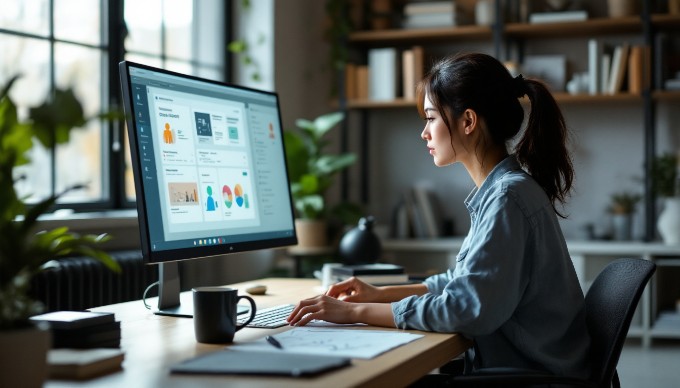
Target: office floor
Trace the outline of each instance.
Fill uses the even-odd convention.
[[[680,378],[680,341],[676,340],[672,341],[654,341],[651,347],[646,349],[641,346],[639,341],[631,340],[624,345],[623,351],[617,367],[620,378],[622,388],[644,388],[649,387],[657,388],[678,387]]]

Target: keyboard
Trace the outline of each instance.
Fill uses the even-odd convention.
[[[293,304],[285,304],[257,310],[255,317],[247,326],[253,328],[277,328],[283,326],[288,325],[286,319],[294,309],[295,305]],[[247,321],[250,314],[244,314],[238,317],[238,324],[242,324]]]

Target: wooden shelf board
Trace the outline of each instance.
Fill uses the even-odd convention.
[[[506,35],[513,37],[526,37],[537,38],[563,36],[579,36],[624,33],[638,33],[642,31],[642,24],[640,18],[635,16],[630,17],[614,18],[599,18],[582,21],[531,24],[523,23],[512,23],[507,25],[506,30]],[[564,33],[568,30],[568,34]]]
[[[679,100],[680,100],[680,91],[671,91],[663,90],[661,91],[655,91],[652,95],[654,100],[660,101]]]
[[[599,95],[579,94],[573,95],[566,93],[554,93],[555,100],[561,103],[578,103],[601,102],[626,102],[624,101],[639,102],[642,96],[626,93],[621,93],[613,95]],[[389,101],[355,100],[347,100],[347,109],[382,109],[405,108],[416,108],[416,100],[397,99]],[[521,102],[528,103],[528,99],[524,98]],[[677,92],[676,97],[680,98],[680,92]]]
[[[362,99],[360,100],[356,99],[347,101],[347,107],[350,109],[372,109],[395,108],[411,108],[416,109],[416,101],[408,99],[403,99],[399,99],[387,101],[377,101]]]
[[[490,39],[492,36],[492,31],[490,27],[469,25],[469,26],[446,27],[434,28],[374,30],[353,32],[349,34],[349,42],[355,44],[378,44],[383,45],[414,42],[415,43],[421,43],[437,41],[445,41],[449,43],[453,40],[481,39]]]
[[[565,31],[569,30],[569,36],[579,36],[630,33],[642,33],[642,20],[637,16],[617,18],[597,18],[581,21],[529,24],[531,23],[510,23],[505,26],[504,34],[509,37],[540,38],[552,38],[565,35]],[[491,39],[493,35],[492,28],[485,26],[466,25],[462,26],[430,28],[408,29],[369,30],[349,33],[349,43],[372,45],[385,45],[403,43],[442,41],[473,39]],[[671,30],[680,30],[680,15],[662,14],[653,14],[652,19],[652,24],[659,28]]]
[[[680,15],[664,14],[656,14],[652,16],[652,22],[655,26],[665,30],[680,30]]]

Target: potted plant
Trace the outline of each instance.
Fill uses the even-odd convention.
[[[641,198],[641,195],[628,192],[619,192],[621,193],[616,193],[611,196],[611,205],[609,209],[613,216],[614,240],[630,240],[632,237],[632,215],[635,211],[635,207]]]
[[[50,345],[50,335],[47,329],[31,325],[29,318],[42,312],[42,304],[29,296],[30,281],[35,274],[49,266],[49,262],[55,258],[76,254],[89,256],[98,260],[114,271],[120,271],[119,266],[109,255],[94,246],[109,239],[107,235],[79,235],[71,233],[65,226],[45,231],[38,230],[38,217],[49,210],[64,193],[83,186],[73,187],[29,206],[16,192],[15,183],[24,178],[14,169],[29,162],[28,154],[36,138],[47,149],[53,149],[58,144],[67,143],[71,129],[82,126],[89,120],[84,118],[82,106],[70,90],[57,90],[49,101],[36,108],[30,109],[30,121],[25,123],[18,120],[17,109],[8,93],[16,77],[0,92],[0,364],[13,372],[0,374],[0,386],[40,386],[46,377],[46,355]]]
[[[356,214],[357,207],[351,204],[341,203],[329,209],[325,195],[334,182],[336,174],[356,162],[356,156],[352,153],[329,154],[324,151],[330,143],[325,137],[329,131],[344,119],[344,115],[341,111],[322,115],[312,121],[305,119],[296,120],[297,130],[285,130],[284,135],[285,149],[292,196],[297,217],[296,226],[300,246],[310,246],[319,247],[328,245],[327,231],[328,225],[327,221],[330,216],[336,215],[342,218],[342,214]],[[315,238],[307,239],[308,235]]]
[[[680,168],[678,156],[672,153],[664,153],[653,160],[651,171],[651,175],[654,193],[664,201],[663,208],[657,220],[657,229],[663,240],[666,244],[673,245],[680,245],[680,176],[677,175]]]

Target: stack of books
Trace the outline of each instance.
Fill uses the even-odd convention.
[[[45,322],[49,323],[52,333],[53,341],[53,348],[68,348],[77,349],[100,348],[119,348],[121,336],[120,322],[115,320],[115,315],[112,313],[106,313],[83,311],[57,311],[32,317],[31,320],[35,322]]]
[[[337,281],[341,281],[351,277],[355,277],[367,283],[375,285],[402,284],[409,284],[409,278],[405,271],[404,267],[395,264],[379,263],[367,264],[349,265],[332,268],[332,275]]]
[[[447,1],[435,1],[413,2],[408,3],[404,6],[403,15],[403,28],[409,29],[417,28],[451,27],[470,23],[470,17],[464,12],[456,6],[455,2],[449,0]]]

